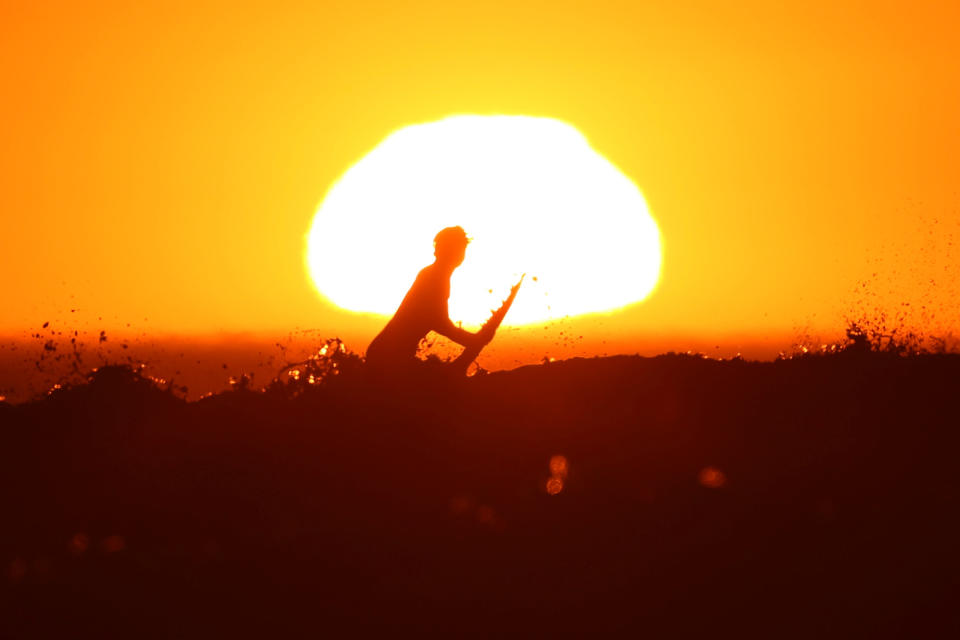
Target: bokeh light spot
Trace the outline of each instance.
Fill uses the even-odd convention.
[[[12,583],[16,583],[22,580],[25,576],[27,572],[27,563],[22,557],[16,557],[11,562],[8,569],[8,575],[9,579]]]
[[[566,457],[562,455],[556,455],[551,457],[549,464],[549,468],[551,475],[546,484],[546,490],[549,495],[557,495],[564,489],[564,480],[568,477],[569,465]]]
[[[72,555],[79,556],[86,552],[89,547],[90,542],[89,537],[84,533],[78,532],[68,541],[68,550]]]
[[[549,465],[550,470],[552,475],[564,478],[568,475],[568,463],[566,457],[561,455],[556,455],[551,458]]]
[[[450,500],[449,504],[450,512],[454,515],[462,515],[467,513],[472,507],[472,502],[467,496],[456,496]]]
[[[122,551],[126,549],[126,541],[124,537],[119,535],[110,535],[103,539],[100,544],[101,550],[106,553],[114,553]]]
[[[486,525],[490,525],[494,524],[496,517],[494,509],[488,506],[482,505],[477,508],[476,513],[477,520],[481,523]]]
[[[556,495],[560,493],[563,489],[564,485],[563,481],[560,477],[553,476],[547,480],[546,485],[546,490],[549,495]]]
[[[727,481],[726,475],[721,471],[714,467],[704,467],[699,474],[699,481],[702,486],[713,489],[721,488],[726,485]]]

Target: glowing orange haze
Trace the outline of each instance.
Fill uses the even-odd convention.
[[[670,345],[677,350],[756,342],[786,346],[803,331],[834,337],[850,314],[906,311],[906,323],[937,333],[956,331],[958,207],[956,151],[960,145],[960,46],[955,36],[959,4],[813,2],[786,9],[778,3],[624,3],[487,2],[467,8],[456,2],[287,4],[273,0],[260,6],[158,2],[6,4],[0,12],[0,65],[5,93],[0,105],[0,192],[4,302],[0,333],[20,337],[47,321],[118,332],[195,335],[224,331],[274,335],[300,326],[365,345],[383,319],[352,316],[324,305],[304,269],[305,236],[318,203],[336,178],[394,129],[458,113],[543,115],[570,123],[642,189],[663,235],[664,259],[661,284],[649,301],[609,316],[559,323],[531,334],[556,353],[635,351]],[[362,247],[362,237],[333,240]],[[523,336],[504,336],[502,351]]]

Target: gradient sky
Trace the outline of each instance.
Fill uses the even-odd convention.
[[[960,240],[960,41],[956,37],[960,4],[912,2],[692,3],[680,2],[288,2],[172,2],[62,3],[6,2],[0,10],[0,212],[4,299],[0,333],[16,335],[49,321],[97,322],[97,328],[191,335],[222,331],[281,332],[297,327],[369,337],[382,322],[332,310],[316,294],[303,264],[304,239],[319,201],[341,173],[396,128],[460,113],[552,116],[572,124],[642,189],[662,231],[665,254],[661,285],[651,299],[590,326],[627,342],[654,335],[793,337],[799,332],[839,330],[848,316],[864,313],[904,313],[906,322],[940,333],[959,330],[955,240]]]

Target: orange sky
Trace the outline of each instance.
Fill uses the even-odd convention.
[[[800,333],[838,331],[851,313],[910,309],[906,321],[940,333],[959,330],[955,240],[960,240],[960,81],[959,5],[952,3],[803,2],[784,9],[780,3],[586,2],[272,2],[260,3],[129,2],[117,3],[5,3],[0,11],[0,208],[3,218],[0,246],[5,295],[0,334],[21,335],[48,321],[140,334],[281,333],[300,327],[366,341],[381,323],[324,307],[303,266],[304,239],[318,203],[335,178],[395,128],[458,113],[547,115],[571,123],[641,187],[662,230],[665,254],[661,285],[651,299],[614,315],[576,324],[593,344],[609,338],[625,349],[656,336],[682,335],[705,343],[731,336],[790,341]]]

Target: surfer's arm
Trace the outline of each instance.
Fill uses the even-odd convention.
[[[489,341],[483,331],[472,333],[456,325],[447,317],[440,322],[440,326],[434,329],[438,333],[439,333],[463,346],[471,346],[479,344],[485,344]]]
[[[449,317],[447,301],[444,299],[441,304],[437,305],[437,313],[434,323],[434,330],[439,333],[465,347],[485,345],[492,338],[492,334],[488,337],[485,328],[476,333],[470,332],[455,324]]]

